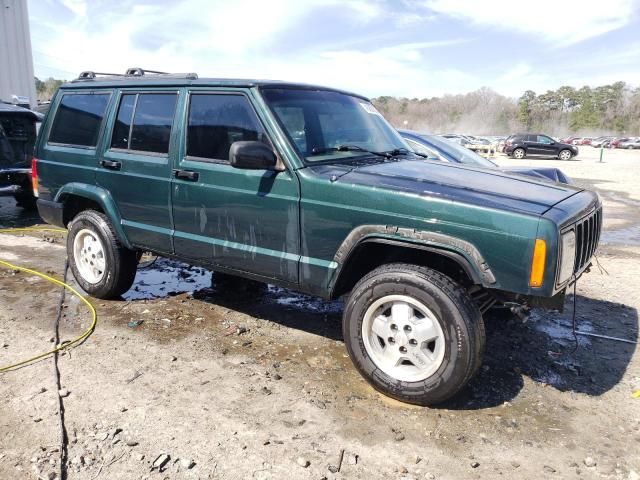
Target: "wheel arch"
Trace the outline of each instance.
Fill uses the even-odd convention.
[[[97,186],[79,183],[69,183],[60,188],[57,193],[54,200],[63,205],[63,222],[65,227],[80,212],[86,210],[96,210],[105,214],[109,220],[120,242],[127,248],[132,248],[122,227],[120,213],[110,193],[106,190]]]
[[[443,234],[394,227],[369,225],[356,228],[345,240],[336,253],[334,260],[339,265],[331,290],[331,297],[336,298],[346,293],[365,275],[374,269],[387,263],[404,262],[432,268],[448,276],[459,283],[469,286],[474,285],[490,286],[495,285],[496,279],[479,251],[470,243],[464,240]]]

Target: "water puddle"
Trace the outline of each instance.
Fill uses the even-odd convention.
[[[126,300],[135,300],[159,298],[187,292],[191,292],[211,286],[211,272],[205,269],[159,257],[152,266],[138,269],[134,283],[131,289],[122,296]]]
[[[530,320],[537,331],[544,333],[552,340],[563,346],[567,346],[571,344],[575,341],[572,328],[572,323],[570,318],[561,318],[555,315],[548,314],[540,315],[535,309],[531,315]],[[577,322],[577,329],[581,331],[589,333],[593,331],[593,325],[587,320],[578,317]],[[579,345],[588,345],[591,343],[588,337],[577,336]]]
[[[603,230],[601,234],[600,243],[609,245],[613,245],[636,246],[640,245],[640,223],[629,227],[610,230]]]
[[[270,284],[268,287],[267,299],[272,299],[276,303],[283,306],[303,310],[309,310],[320,313],[341,313],[344,307],[343,301],[338,300],[330,301],[282,288]]]

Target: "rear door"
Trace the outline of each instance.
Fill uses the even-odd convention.
[[[531,154],[538,155],[542,153],[542,151],[538,142],[538,135],[525,135],[525,144],[527,148],[527,154]]]
[[[229,148],[234,141],[262,141],[272,146],[262,120],[253,106],[249,91],[237,90],[194,89],[189,92],[185,107],[185,131],[181,156],[175,167],[172,192],[173,216],[175,228],[174,245],[176,255],[193,258],[236,270],[276,279],[294,284],[298,282],[299,244],[299,187],[297,178],[292,171],[244,170],[236,169],[229,164]]]
[[[139,247],[159,252],[171,253],[172,218],[171,213],[171,158],[177,141],[172,129],[177,111],[179,91],[175,89],[159,90],[124,90],[118,92],[117,105],[110,118],[107,141],[98,159],[97,183],[109,191],[118,207],[124,229],[131,243]]]

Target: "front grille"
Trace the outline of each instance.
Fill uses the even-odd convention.
[[[575,224],[576,246],[576,254],[574,268],[574,273],[580,272],[590,261],[597,248],[600,236],[602,224],[602,208],[600,207],[589,215],[581,219]]]

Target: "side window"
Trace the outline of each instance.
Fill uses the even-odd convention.
[[[537,138],[537,142],[543,144],[550,144],[554,142],[550,139],[550,138],[546,136],[538,135]]]
[[[176,106],[177,94],[173,93],[141,93],[137,94],[126,94],[122,95],[112,136],[111,147],[139,151],[167,154],[169,150],[170,136]]]
[[[257,117],[246,97],[242,95],[224,94],[211,94],[191,93],[190,100],[187,133],[187,156],[225,161],[229,161],[229,151],[231,144],[237,141],[261,141],[269,143]]]
[[[68,93],[63,95],[57,109],[49,137],[48,142],[85,147],[95,147],[97,144],[100,128],[111,93],[92,93],[84,94]]]
[[[131,121],[137,95],[133,94],[124,94],[121,99],[115,124],[112,137],[111,147],[114,148],[129,149],[129,139],[131,127]]]

